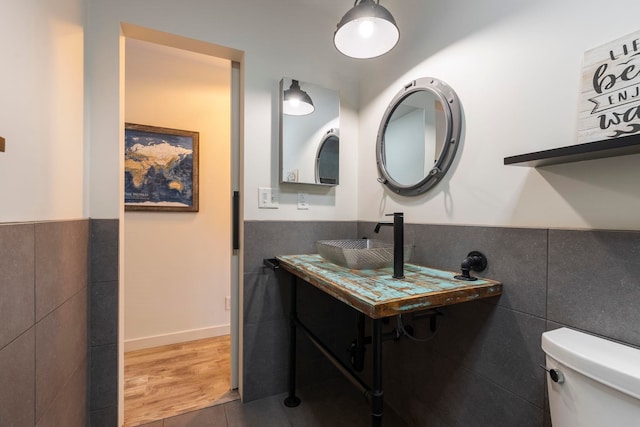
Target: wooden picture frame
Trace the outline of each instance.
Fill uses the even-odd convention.
[[[199,203],[198,163],[199,157],[199,133],[194,131],[181,130],[129,123],[125,123],[125,159],[124,195],[125,211],[194,212],[199,212]]]

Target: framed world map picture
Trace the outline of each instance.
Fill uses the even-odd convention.
[[[124,199],[126,211],[149,211],[198,212],[198,154],[199,132],[181,130],[125,123],[125,154]]]

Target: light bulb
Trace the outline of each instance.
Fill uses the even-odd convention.
[[[297,98],[293,98],[289,100],[290,105],[294,108],[298,108],[300,105],[300,100]]]
[[[359,34],[364,38],[370,38],[374,31],[374,26],[372,21],[368,19],[364,19],[359,25]]]

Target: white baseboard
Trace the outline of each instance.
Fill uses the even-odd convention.
[[[230,325],[222,325],[218,326],[204,328],[184,331],[173,333],[140,338],[128,340],[124,341],[124,351],[126,352],[150,348],[166,345],[214,337],[230,334]]]

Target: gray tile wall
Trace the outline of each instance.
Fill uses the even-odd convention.
[[[483,252],[489,260],[488,268],[478,275],[504,282],[504,292],[500,297],[442,308],[437,332],[432,335],[426,319],[404,318],[426,342],[415,342],[406,339],[384,343],[385,400],[412,425],[446,426],[539,427],[550,425],[546,401],[544,372],[537,366],[545,361],[540,346],[541,334],[546,330],[567,326],[640,347],[640,262],[640,231],[591,231],[406,224],[405,241],[416,245],[412,262],[457,272],[461,262],[472,249]],[[286,273],[273,273],[261,267],[262,258],[276,255],[316,252],[312,242],[323,238],[376,237],[392,241],[391,228],[382,228],[379,237],[373,234],[374,222],[347,223],[345,228],[333,228],[331,223],[247,222],[245,226],[245,325],[244,350],[245,396],[254,399],[286,390],[286,361],[288,278]],[[344,340],[353,337],[351,313],[342,312],[341,304],[329,299],[319,303],[321,296],[303,286],[299,286],[307,301],[300,313],[307,312],[326,340],[333,343],[336,349],[344,348]],[[299,376],[313,382],[322,357],[313,348],[302,346],[300,359],[308,357],[312,362],[300,362]],[[384,328],[390,330],[395,326],[392,322]]]
[[[91,272],[89,297],[90,301],[89,331],[90,373],[89,403],[90,417],[89,425],[93,427],[113,427],[117,426],[118,354],[118,257],[119,221],[115,219],[91,219]]]
[[[545,377],[537,365],[545,361],[539,345],[542,331],[567,326],[640,347],[640,262],[640,231],[581,231],[407,224],[405,240],[417,244],[412,261],[455,272],[470,249],[486,253],[490,266],[480,275],[503,281],[505,290],[501,297],[443,308],[437,333],[427,342],[419,343],[407,340],[385,343],[385,398],[411,425],[458,426],[550,426],[545,405]],[[0,384],[13,385],[0,388],[0,425],[81,426],[89,419],[92,426],[116,426],[117,410],[118,220],[82,220],[44,223],[0,224]],[[244,382],[245,402],[286,390],[288,288],[291,280],[285,272],[274,272],[263,267],[262,260],[277,255],[315,252],[314,243],[318,239],[372,236],[373,223],[339,222],[245,222],[244,325]],[[339,355],[353,337],[353,312],[311,287],[299,284],[301,315]],[[299,382],[312,384],[338,374],[306,340],[300,339]],[[426,320],[406,318],[420,337],[431,337]],[[379,237],[391,240],[390,229],[383,228]]]
[[[640,232],[600,231],[577,231],[549,230],[549,268],[547,320],[590,332],[629,344],[640,347]]]
[[[87,400],[87,303],[89,220],[15,224],[0,224],[0,326],[0,393],[0,425],[32,426],[86,426]]]
[[[243,353],[243,400],[246,402],[286,391],[288,387],[287,377],[288,345],[288,312],[291,277],[284,271],[273,271],[263,266],[263,259],[288,254],[315,253],[315,240],[355,237],[356,222],[312,222],[246,221],[244,227]],[[301,318],[309,324],[330,323],[344,329],[344,325],[354,314],[342,304],[335,304],[333,299],[300,282],[298,297]],[[301,384],[317,381],[337,375],[332,365],[304,338],[299,335],[299,379]],[[345,331],[325,328],[330,334],[322,338],[328,341],[339,341],[334,338]],[[346,354],[346,345],[338,350]]]
[[[545,375],[538,365],[544,363],[544,354],[539,346],[543,331],[566,326],[640,347],[640,263],[635,261],[640,253],[640,231],[586,231],[409,224],[404,239],[416,245],[414,262],[457,272],[464,257],[472,250],[483,252],[489,260],[488,269],[476,275],[500,280],[504,285],[503,295],[497,298],[451,306],[442,310],[437,333],[427,344],[408,341],[386,344],[386,401],[413,425],[456,426],[550,426],[546,397]],[[424,322],[417,320],[414,325],[424,338],[432,335]],[[359,223],[359,234],[371,227],[373,223]]]
[[[385,350],[385,395],[389,403],[412,425],[423,425],[428,419],[431,426],[542,426],[544,409],[544,372],[537,366],[544,361],[539,342],[545,327],[547,264],[547,230],[528,229],[407,224],[404,242],[416,244],[412,262],[458,273],[461,262],[472,249],[484,253],[488,259],[488,269],[476,275],[504,282],[504,294],[497,298],[450,306],[440,310],[444,315],[438,318],[439,328],[431,340],[424,344],[405,340],[395,343],[387,343]],[[426,320],[416,320],[413,324],[417,336],[432,337]],[[381,238],[391,241],[390,229],[381,229]],[[374,223],[360,223],[361,230],[371,228]],[[402,366],[402,375],[397,374],[397,366]]]

